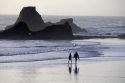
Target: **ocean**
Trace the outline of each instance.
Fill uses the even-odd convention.
[[[106,35],[116,36],[122,34],[124,34],[125,32],[125,17],[111,16],[112,17],[108,16],[42,16],[43,20],[46,22],[54,22],[52,23],[58,22],[61,20],[59,19],[69,18],[73,18],[75,24],[76,24],[81,28],[83,28],[87,30],[89,32],[87,33],[83,33],[85,32],[78,33],[81,35]],[[0,16],[0,29],[3,30],[4,30],[7,25],[9,25],[13,24],[16,20],[18,16],[14,15],[6,15],[4,16]]]
[[[119,39],[97,39],[89,40],[85,39],[87,40],[70,40],[72,41],[64,40],[0,40],[0,61],[1,63],[18,62],[27,62],[47,60],[61,59],[67,59],[68,55],[69,52],[73,53],[76,51],[78,51],[79,52],[81,56],[79,57],[84,58],[89,57],[116,56],[124,57],[125,50],[124,43],[125,40]],[[74,19],[74,23],[75,23],[82,28],[84,28],[89,32],[85,35],[105,35],[108,33],[113,34],[111,35],[125,34],[125,17],[87,17],[75,16],[77,17],[72,17]],[[17,17],[18,16],[0,16],[0,26],[1,30],[5,30],[3,29],[8,25],[12,24],[16,21]],[[71,16],[70,17],[66,16],[43,16],[43,18],[45,21],[46,22],[50,21],[53,22],[57,22],[61,19],[66,18],[71,18]],[[106,45],[104,44],[106,43],[101,41],[107,41],[106,44],[111,43],[111,45]],[[111,51],[108,52],[109,53],[105,52],[105,50],[107,51],[107,49]],[[83,35],[86,33],[82,32],[84,33],[79,33]],[[116,52],[117,50],[117,53],[114,53],[114,51]],[[107,54],[110,53],[111,53],[111,55]],[[59,54],[63,53],[62,54],[62,55]],[[115,43],[113,42],[116,41]],[[123,43],[118,43],[121,42]],[[116,45],[117,44],[119,45]]]

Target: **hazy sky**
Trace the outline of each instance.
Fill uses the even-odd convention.
[[[87,16],[125,16],[125,0],[0,0],[0,14],[19,14],[19,13],[22,8],[22,7],[27,6],[36,6],[37,11],[42,15],[73,15],[78,16],[76,15]]]

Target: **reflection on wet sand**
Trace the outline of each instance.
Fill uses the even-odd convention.
[[[77,63],[75,63],[75,67],[73,68],[75,76],[76,75],[80,74],[79,73],[79,68],[77,67]],[[68,63],[69,74],[72,74],[72,63]]]
[[[77,64],[75,64],[74,73],[76,75],[80,74],[79,73],[79,67],[78,69]]]
[[[79,67],[77,65],[77,63],[76,63],[72,65],[72,63],[68,63],[69,74],[70,76],[70,80],[73,80],[72,77],[74,77],[74,81],[76,83],[80,83],[78,82],[79,78],[78,80],[79,76],[78,77],[79,73]],[[72,70],[73,70],[73,71],[72,72]],[[73,74],[72,75],[72,73],[73,73]]]
[[[84,64],[79,62],[79,64],[75,64],[63,65],[59,66],[61,65],[47,67],[43,67],[37,68],[38,67],[31,68],[9,69],[0,69],[0,83],[125,83],[125,61],[111,61],[107,62],[104,62],[88,64]]]
[[[38,73],[37,69],[34,68],[30,69],[25,69],[25,68],[21,70],[19,76],[21,76],[19,77],[24,79],[21,79],[20,79],[19,83],[24,83],[22,82],[29,83],[36,83],[36,79],[39,72]],[[29,79],[29,77],[30,77],[30,78]]]
[[[72,64],[70,63],[68,63],[69,74],[73,73],[72,72]]]

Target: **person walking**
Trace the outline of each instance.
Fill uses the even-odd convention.
[[[69,56],[68,65],[70,61],[72,65],[72,56],[70,52]]]
[[[79,55],[76,51],[73,57],[74,59],[75,57],[75,64],[77,64],[77,59],[79,59]]]

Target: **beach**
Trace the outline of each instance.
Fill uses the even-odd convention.
[[[12,40],[8,41],[4,40],[1,40],[0,44],[1,50],[1,54],[5,55],[0,57],[0,82],[3,83],[124,83],[125,81],[125,55],[124,57],[125,51],[124,47],[125,43],[124,44],[125,40],[115,38],[113,39],[90,39],[82,40],[62,41],[52,41],[34,40],[20,41]],[[73,57],[75,50],[79,50],[78,51],[80,58],[78,61],[77,66],[74,62],[74,58],[72,65],[68,63],[68,56],[70,51]],[[6,47],[5,43],[9,43]],[[30,52],[26,54],[25,55],[26,52]]]
[[[90,62],[83,60],[78,62],[77,66],[74,65],[76,64],[72,64],[72,67],[67,64],[59,65],[51,65],[47,66],[35,67],[35,66],[31,68],[32,67],[19,68],[0,69],[0,82],[3,83],[124,83],[125,81],[125,61],[110,61],[104,62],[106,61],[98,62]]]
[[[93,39],[86,39],[64,40],[11,40],[1,39],[0,42],[0,83],[124,83],[125,81],[125,41],[124,39],[114,38],[97,38]],[[70,17],[74,19],[74,23],[78,24],[81,28],[85,28],[88,32],[87,33],[83,32],[78,33],[73,35],[89,36],[117,36],[125,33],[124,23],[125,21],[123,17],[83,17],[85,16],[79,17],[80,16],[76,17]],[[0,16],[0,23],[1,30],[4,30],[6,26],[12,24],[16,21],[17,17],[18,16]],[[68,64],[68,57],[70,52],[72,55],[77,51],[80,57],[76,66],[74,63],[74,58],[73,60],[73,64]],[[50,21],[55,23],[56,22],[57,22],[61,19],[67,18],[68,17],[60,16],[43,16],[43,18],[46,22]]]
[[[1,0],[0,3],[0,83],[125,83],[125,10],[124,6],[125,0],[74,0],[40,0]]]

